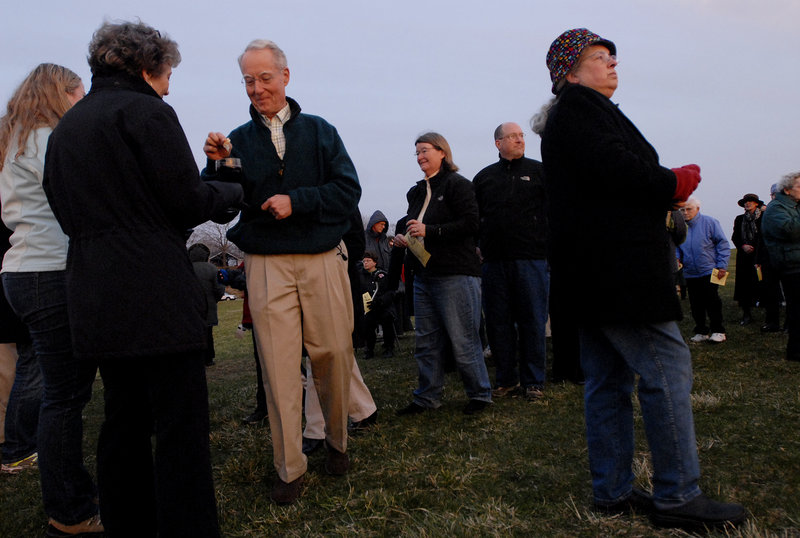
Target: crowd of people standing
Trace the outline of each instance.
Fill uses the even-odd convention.
[[[38,465],[49,536],[220,536],[210,459],[206,365],[213,363],[214,308],[223,291],[202,247],[187,253],[185,231],[205,221],[227,222],[240,215],[228,236],[245,254],[243,275],[263,395],[252,422],[269,419],[275,475],[269,496],[278,504],[292,504],[302,495],[310,452],[325,447],[324,472],[337,477],[349,473],[348,434],[376,423],[377,409],[355,359],[358,346],[374,358],[378,327],[383,331],[383,357],[390,357],[412,311],[418,386],[397,414],[408,420],[441,407],[446,369],[452,364],[463,380],[467,416],[486,412],[494,399],[519,395],[534,403],[545,395],[547,320],[553,312],[554,375],[584,385],[587,444],[595,509],[604,513],[647,513],[655,525],[690,529],[740,524],[746,518],[743,506],[711,500],[698,487],[700,472],[690,397],[692,382],[691,352],[676,323],[682,316],[676,276],[682,269],[695,326],[691,343],[726,341],[718,289],[726,277],[730,246],[718,221],[701,213],[699,200],[691,197],[701,178],[698,165],[664,168],[655,150],[611,99],[618,86],[616,44],[582,27],[558,35],[545,55],[554,97],[531,122],[541,139],[542,163],[525,157],[525,134],[517,123],[501,122],[492,135],[500,157],[470,180],[460,174],[447,139],[429,131],[413,140],[422,177],[408,190],[406,213],[388,238],[389,220],[376,210],[362,228],[358,207],[362,185],[337,129],[286,95],[290,72],[285,53],[271,40],[252,40],[238,59],[251,119],[228,134],[210,131],[203,147],[208,165],[200,172],[174,110],[164,102],[172,71],[182,61],[176,42],[143,23],[103,23],[90,43],[91,91],[68,69],[45,63],[36,68],[16,91],[0,124],[0,197],[3,221],[11,233],[1,269],[5,297],[19,325],[8,339],[16,344],[16,372],[6,415],[3,472],[17,472]],[[765,211],[758,195],[745,194],[731,237],[738,253],[735,297],[748,324],[755,304],[769,305],[762,331],[775,331],[781,289],[787,305],[788,359],[800,361],[800,176],[784,177]],[[103,380],[105,418],[98,442],[97,486],[82,461],[82,415],[98,370]],[[633,398],[635,382],[653,465],[652,492],[633,488]],[[485,359],[482,325],[497,368],[493,383]],[[237,161],[240,173],[230,178],[216,164],[223,159]],[[606,210],[623,197],[632,201],[624,212]],[[152,260],[164,266],[157,280],[150,277]],[[618,231],[615,248],[608,248],[608,230]],[[585,279],[587,261],[596,274]]]

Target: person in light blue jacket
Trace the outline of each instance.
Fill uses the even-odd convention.
[[[723,343],[726,339],[722,313],[722,304],[718,292],[718,285],[711,282],[711,276],[714,269],[718,269],[718,276],[721,280],[727,273],[727,267],[730,255],[730,247],[719,221],[712,217],[699,213],[700,201],[695,198],[689,198],[682,209],[688,228],[686,241],[678,247],[678,255],[682,263],[690,302],[691,313],[695,322],[694,335],[690,340],[696,342]],[[705,323],[708,315],[709,324]]]

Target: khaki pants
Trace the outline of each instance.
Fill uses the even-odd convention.
[[[356,361],[354,359],[350,379],[350,396],[348,410],[349,417],[354,421],[360,421],[372,415],[377,409],[368,387],[365,384]],[[306,382],[305,410],[306,424],[303,437],[314,439],[325,439],[325,425],[314,382]],[[307,375],[311,375],[311,362],[307,359],[306,364]]]
[[[245,261],[248,296],[255,336],[262,367],[273,446],[273,462],[279,477],[285,482],[291,482],[306,472],[307,459],[302,453],[302,384],[300,372],[302,349],[304,344],[313,366],[313,378],[320,402],[325,423],[326,439],[331,447],[341,452],[346,452],[350,378],[354,359],[351,334],[353,329],[353,309],[346,262],[337,249],[318,254],[246,255]]]
[[[9,396],[14,382],[17,356],[15,344],[4,343],[0,345],[0,444],[5,442],[4,431],[4,424]]]

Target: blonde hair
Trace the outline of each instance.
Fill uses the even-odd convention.
[[[55,64],[42,63],[27,76],[13,94],[6,107],[6,113],[0,120],[0,171],[4,166],[5,159],[15,137],[19,149],[14,158],[18,158],[24,151],[27,138],[33,130],[44,126],[54,128],[60,119],[71,106],[68,95],[76,90],[81,82],[80,77],[71,70]]]

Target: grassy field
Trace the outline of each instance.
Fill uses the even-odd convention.
[[[241,301],[220,302],[220,325],[216,330],[217,364],[208,370],[211,408],[211,443],[219,513],[224,536],[475,536],[686,536],[685,532],[655,530],[644,517],[605,517],[593,512],[582,413],[582,387],[569,384],[548,384],[543,401],[531,403],[519,398],[498,400],[488,411],[474,418],[460,413],[466,397],[457,374],[448,374],[445,404],[440,410],[413,417],[396,417],[394,411],[408,403],[416,381],[412,334],[403,337],[397,358],[358,361],[379,408],[379,423],[371,432],[351,440],[349,448],[353,471],[342,479],[323,473],[324,453],[312,454],[303,498],[291,507],[277,507],[268,498],[274,475],[268,425],[244,427],[240,421],[254,406],[255,378],[250,340],[233,337],[241,312]],[[692,344],[695,378],[693,401],[702,470],[701,488],[712,497],[743,503],[753,515],[744,527],[723,536],[800,536],[800,364],[782,360],[787,338],[782,334],[760,335],[763,312],[756,310],[754,324],[740,328],[738,310],[732,300],[731,279],[722,291],[729,340],[722,345]],[[0,538],[41,536],[46,522],[38,489],[38,471],[0,478]],[[93,470],[96,439],[102,416],[102,382],[97,379],[95,397],[87,409],[85,444],[87,464]],[[637,480],[647,488],[650,466],[640,420],[637,415]],[[685,336],[691,336],[692,323],[686,319],[681,325]]]

